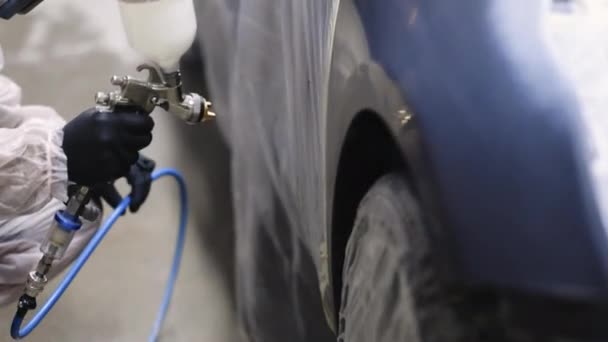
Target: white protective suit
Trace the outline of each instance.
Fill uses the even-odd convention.
[[[36,264],[41,256],[39,247],[52,223],[55,212],[63,207],[62,201],[67,200],[67,158],[61,147],[63,136],[62,128],[65,122],[52,108],[40,106],[21,106],[21,89],[12,81],[0,73],[0,305],[4,305],[13,302],[20,296],[27,274]],[[74,260],[99,226],[99,222],[84,222],[83,227],[75,236],[64,257],[53,267],[50,276],[54,276]],[[0,72],[4,65],[2,50],[0,46]]]

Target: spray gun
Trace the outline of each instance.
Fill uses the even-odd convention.
[[[177,116],[191,125],[212,119],[216,116],[211,110],[211,103],[200,95],[195,93],[185,94],[182,89],[181,76],[178,66],[181,57],[191,45],[195,37],[196,25],[192,0],[119,0],[124,27],[131,46],[151,62],[137,67],[138,73],[145,70],[149,73],[146,81],[128,76],[113,76],[110,83],[121,88],[108,93],[100,92],[96,94],[95,101],[100,110],[112,111],[119,106],[135,106],[150,114],[157,106]],[[47,276],[54,261],[62,258],[74,235],[82,225],[81,218],[95,221],[100,211],[88,204],[93,195],[90,187],[75,185],[72,189],[65,209],[56,213],[54,223],[45,242],[41,245],[42,257],[34,270],[28,274],[23,295],[19,300],[17,316],[24,317],[27,311],[36,308],[36,298],[43,290],[47,282]]]
[[[200,95],[195,93],[183,94],[180,71],[178,70],[167,73],[163,72],[159,67],[147,64],[138,66],[137,71],[148,70],[148,81],[143,81],[127,76],[114,76],[110,79],[112,84],[120,87],[120,91],[116,91],[108,93],[100,92],[96,94],[96,104],[110,110],[117,106],[136,106],[149,113],[158,106],[164,109],[168,112],[176,115],[187,123],[194,124],[206,121],[215,117],[215,113],[210,110],[212,104]]]
[[[176,115],[187,123],[192,124],[204,122],[214,118],[216,114],[211,111],[211,103],[197,93],[183,94],[180,71],[176,70],[166,73],[159,67],[148,64],[143,64],[136,69],[140,71],[147,70],[149,74],[147,81],[136,79],[129,76],[112,76],[111,83],[116,86],[120,86],[120,90],[107,93],[101,92],[96,94],[95,100],[99,110],[113,111],[116,106],[135,106],[142,109],[147,113],[152,112],[156,107],[160,107],[171,113]],[[92,196],[92,191],[89,187],[76,185],[67,203],[65,210],[56,213],[54,223],[46,240],[40,247],[43,255],[35,270],[29,273],[25,285],[24,294],[20,299],[18,307],[25,312],[36,307],[36,298],[43,290],[48,281],[47,276],[54,261],[60,259],[64,254],[75,233],[81,226],[81,217],[91,221],[95,220],[100,212],[93,206],[89,205],[89,201]]]
[[[97,104],[111,109],[121,105],[134,105],[150,113],[156,107],[160,107],[171,113],[176,115],[186,122],[192,124],[199,123],[212,118],[216,115],[210,111],[211,103],[201,96],[193,93],[183,94],[180,71],[178,67],[180,59],[191,46],[196,34],[196,21],[192,0],[119,0],[121,14],[129,42],[132,47],[152,63],[140,65],[138,71],[148,70],[148,77],[147,81],[135,79],[129,76],[112,76],[111,84],[121,87],[119,91],[107,93],[98,93],[96,97]]]

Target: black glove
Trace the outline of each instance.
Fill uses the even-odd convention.
[[[130,166],[136,162],[138,157],[138,151],[149,145],[152,139],[151,132],[154,126],[154,121],[147,115],[139,113],[135,108],[121,108],[112,112],[102,111],[92,108],[87,110],[65,125],[64,130],[63,149],[67,157],[68,179],[78,184],[89,186],[114,180],[127,175]]]
[[[131,166],[126,178],[129,185],[131,185],[131,200],[129,208],[131,212],[135,213],[146,200],[150,190],[152,180],[151,175],[155,167],[155,163],[153,160],[140,155],[136,163]],[[108,204],[114,208],[121,202],[122,198],[112,182],[98,185],[94,188],[94,192],[99,196],[105,200]]]

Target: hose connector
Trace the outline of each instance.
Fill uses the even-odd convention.
[[[14,316],[11,326],[10,333],[12,338],[16,340],[20,339],[23,337],[20,333],[20,328],[25,317],[30,310],[34,310],[37,306],[36,298],[25,294],[19,298],[17,309]]]
[[[24,294],[22,298],[31,298],[35,299],[44,289],[48,281],[47,275],[52,267],[54,261],[62,258],[71,242],[76,231],[80,229],[82,225],[79,216],[86,212],[86,207],[92,195],[91,191],[88,187],[80,186],[76,190],[70,197],[65,210],[58,211],[55,215],[52,227],[50,229],[47,237],[40,247],[40,249],[43,254],[35,269],[29,273],[24,286]]]
[[[23,311],[21,312],[26,313],[27,311],[36,309],[37,305],[37,302],[35,297],[30,296],[26,294],[25,294],[20,297],[18,304],[18,311]]]
[[[41,293],[48,282],[47,276],[36,271],[31,271],[28,275],[26,282],[24,291],[24,295],[26,295],[30,297],[35,298]]]

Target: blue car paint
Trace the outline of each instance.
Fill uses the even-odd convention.
[[[546,55],[546,63],[534,64],[534,74],[543,76],[532,81],[511,58],[488,13],[494,0],[357,0],[357,4],[373,57],[399,86],[418,118],[445,218],[444,224],[452,239],[453,255],[460,267],[457,273],[465,282],[482,286],[494,286],[578,298],[608,298],[606,238],[594,201],[579,139],[578,105],[573,92],[561,79]],[[533,47],[535,37],[524,36]]]

